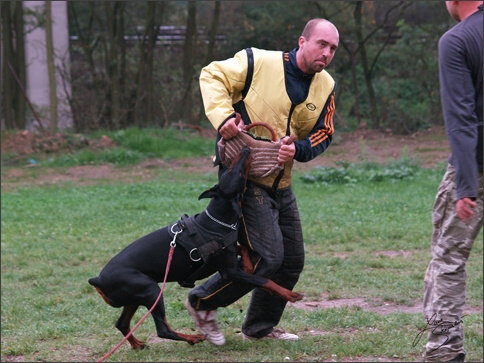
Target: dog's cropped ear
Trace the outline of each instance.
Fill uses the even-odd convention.
[[[200,199],[198,200],[205,198],[211,198],[219,195],[219,191],[218,193],[219,188],[218,183],[211,188],[201,193],[198,199]]]

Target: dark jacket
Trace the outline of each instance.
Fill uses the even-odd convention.
[[[483,120],[483,78],[482,74],[483,62],[483,14],[481,5],[478,11],[457,24],[443,35],[439,42],[439,70],[441,99],[445,123],[452,153],[449,158],[449,163],[455,167],[456,173],[456,200],[466,197],[476,198],[479,185],[479,174],[483,169],[483,136],[482,132]]]

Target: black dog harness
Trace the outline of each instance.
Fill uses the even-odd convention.
[[[238,232],[236,224],[232,225],[222,224],[231,230],[226,234],[219,234],[205,228],[196,221],[196,216],[189,216],[185,214],[180,219],[168,228],[171,239],[176,239],[176,243],[180,244],[185,250],[193,262],[198,262],[202,259],[202,265],[190,276],[184,282],[177,281],[183,287],[195,287],[194,283],[198,278],[204,272],[205,268],[213,256],[232,244],[237,242],[238,238]],[[206,214],[213,220],[210,214]],[[189,233],[179,233],[185,231]],[[217,219],[215,222],[220,223]]]

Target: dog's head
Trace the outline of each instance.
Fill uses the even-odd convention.
[[[246,187],[248,172],[250,165],[250,149],[244,147],[240,152],[237,158],[232,163],[230,167],[220,176],[218,184],[202,193],[199,197],[199,199],[205,198],[220,197],[229,200],[233,203],[233,206],[239,217],[242,215],[241,205],[242,197]]]

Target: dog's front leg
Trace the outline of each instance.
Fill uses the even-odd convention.
[[[253,274],[253,264],[251,259],[250,256],[248,248],[242,245],[238,244],[237,247],[237,254],[241,256],[242,262],[242,270],[248,274]]]
[[[265,290],[278,295],[284,299],[291,302],[295,302],[301,300],[304,296],[301,294],[287,289],[277,284],[271,280],[269,279],[265,284],[261,286]]]

